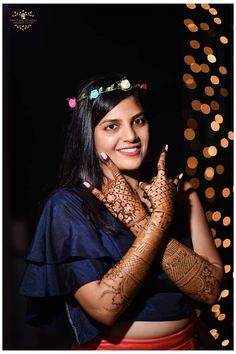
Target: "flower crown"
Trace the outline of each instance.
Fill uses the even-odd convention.
[[[101,94],[114,91],[117,90],[127,91],[137,87],[139,87],[145,91],[148,89],[147,84],[144,83],[140,84],[131,84],[129,80],[125,78],[124,77],[121,81],[114,83],[108,87],[105,88],[101,87],[94,89],[90,91],[89,95],[85,95],[85,94],[80,95],[78,99],[74,97],[70,98],[67,98],[68,104],[70,108],[74,108],[78,105],[76,104],[81,101],[86,99],[93,100],[99,97]]]

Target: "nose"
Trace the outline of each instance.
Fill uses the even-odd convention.
[[[136,140],[137,140],[138,136],[136,132],[136,131],[133,126],[128,125],[124,127],[124,131],[123,140],[126,141],[132,142]]]

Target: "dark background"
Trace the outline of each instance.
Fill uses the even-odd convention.
[[[187,157],[191,155],[189,142],[184,139],[183,132],[186,127],[186,116],[193,114],[190,105],[193,93],[187,90],[182,78],[187,69],[183,59],[188,52],[188,41],[194,37],[183,24],[184,19],[195,17],[196,22],[212,22],[212,16],[198,4],[194,12],[181,4],[10,4],[4,4],[3,9],[3,138],[4,157],[3,174],[4,181],[3,190],[4,207],[3,276],[3,339],[4,349],[64,349],[60,340],[24,324],[25,300],[17,295],[19,283],[24,269],[24,260],[43,202],[55,185],[59,166],[62,155],[66,128],[70,118],[70,112],[65,98],[76,95],[77,85],[88,76],[102,72],[116,71],[125,73],[129,79],[136,82],[147,81],[149,88],[147,98],[150,102],[157,154],[164,143],[169,143],[169,172],[174,175],[184,169]],[[232,51],[233,4],[209,4],[217,10],[223,24],[215,29],[224,33],[230,40],[230,44],[225,48],[218,49],[215,41],[209,37],[210,44],[231,72],[225,84],[231,94],[223,107],[227,119],[223,128],[226,135],[232,128]],[[213,317],[209,306],[202,309],[202,316],[210,328],[217,328],[220,336],[216,342],[220,349],[232,349],[232,271],[226,278],[226,288],[230,290],[230,296],[224,300],[222,305],[227,318],[221,322]],[[13,12],[23,10],[33,12],[37,21],[29,29],[22,31],[13,26],[10,20]],[[223,163],[229,167],[219,182],[212,182],[232,187],[232,147],[226,153],[217,155],[218,163]],[[226,208],[228,215],[232,215],[232,203],[219,198],[214,208]],[[229,250],[219,249],[225,264],[232,264],[232,246]],[[204,129],[199,134],[205,145],[210,145]],[[199,175],[203,181],[198,194],[203,194],[204,180],[199,168]],[[205,165],[203,156],[199,151],[199,165]],[[221,343],[226,337],[231,343],[223,348]],[[196,34],[199,40],[205,40],[206,33]],[[204,210],[209,210],[209,206],[203,197]],[[204,84],[200,76],[199,85]],[[194,91],[196,97],[199,91]]]

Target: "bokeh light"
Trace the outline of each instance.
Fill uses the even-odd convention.
[[[204,104],[201,105],[201,109],[202,113],[207,114],[209,114],[211,110],[210,106],[209,105],[204,103]]]
[[[204,89],[205,94],[208,96],[213,96],[215,92],[213,88],[210,86],[206,86]]]
[[[222,191],[222,195],[224,198],[228,198],[230,195],[230,189],[228,188],[224,188]]]
[[[215,17],[214,20],[215,23],[219,25],[220,23],[221,25],[222,21],[219,17]]]
[[[228,216],[227,216],[223,218],[223,225],[226,226],[230,225],[231,221],[231,218]]]
[[[221,36],[220,38],[220,42],[224,44],[227,44],[228,42],[228,40],[226,36]]]
[[[209,66],[207,64],[203,63],[199,66],[201,67],[201,71],[204,73],[208,73],[210,70]]]
[[[196,111],[200,111],[201,109],[201,102],[198,100],[193,100],[192,103],[192,108]]]
[[[215,197],[215,191],[213,187],[208,187],[205,191],[205,196],[209,199],[211,199]]]
[[[218,77],[219,76],[213,75],[211,75],[210,80],[212,83],[212,84],[217,85],[218,85],[220,81]]]
[[[215,117],[215,121],[220,124],[223,122],[223,116],[219,114],[216,114]]]
[[[215,131],[219,131],[220,130],[220,126],[218,122],[214,121],[213,122],[212,121],[210,125],[212,130]]]
[[[201,4],[201,7],[205,10],[209,10],[210,9],[210,5],[205,3]]]
[[[193,140],[195,137],[195,132],[192,128],[188,128],[186,129],[185,129],[184,133],[184,137],[188,140]]]
[[[203,22],[201,23],[200,24],[200,28],[205,31],[208,31],[210,27],[209,26],[207,23]]]
[[[221,175],[222,174],[224,173],[224,166],[220,164],[216,166],[216,172]]]
[[[232,98],[232,93],[229,84],[229,74],[231,69],[227,64],[226,49],[229,53],[231,43],[227,46],[232,37],[227,34],[222,23],[223,16],[221,16],[218,5],[205,4],[186,4],[191,16],[184,21],[188,38],[186,55],[182,55],[186,66],[186,72],[183,76],[184,87],[188,92],[190,110],[189,115],[184,117],[187,126],[184,130],[184,136],[189,147],[185,170],[189,177],[189,181],[195,190],[201,186],[200,192],[205,200],[208,209],[205,214],[210,227],[214,242],[220,253],[228,255],[232,245],[232,229],[233,218],[228,210],[233,194],[228,177],[231,167],[228,163],[228,157],[233,146],[234,134],[230,125],[230,119],[231,111],[226,111],[226,106]],[[232,291],[228,288],[222,291],[217,303],[211,306],[211,320],[217,321],[208,329],[211,335],[222,349],[226,349],[232,344],[231,338],[221,332],[221,327],[231,320],[227,317],[227,308],[222,300],[232,295]],[[232,276],[232,268],[231,259],[227,259],[224,265],[225,276]],[[197,313],[200,318],[202,313],[198,308]]]
[[[228,139],[230,140],[234,140],[234,132],[233,131],[229,131],[228,134]]]
[[[229,264],[224,266],[225,273],[229,273],[231,270],[231,266]]]
[[[223,242],[223,246],[224,248],[228,248],[231,244],[231,240],[229,239],[225,239]]]
[[[214,172],[215,174],[214,169],[213,167],[207,167],[205,170],[204,176],[206,180],[212,180],[214,177]]]
[[[195,40],[192,40],[189,42],[191,47],[194,49],[199,49],[200,48],[200,44],[199,41]]]
[[[222,75],[226,75],[227,73],[227,68],[223,66],[219,66],[219,71]]]
[[[213,54],[209,54],[208,56],[207,54],[207,60],[211,63],[215,63],[216,62],[216,58]]]
[[[192,156],[188,158],[187,163],[187,164],[189,168],[194,169],[197,167],[198,163],[198,161],[196,157]]]
[[[213,15],[217,15],[218,12],[217,11],[215,8],[210,8],[209,11],[209,13]]]
[[[214,100],[212,101],[211,101],[210,105],[213,111],[214,110],[216,111],[219,110],[220,107],[219,102],[218,102]]]
[[[226,138],[222,138],[220,141],[220,145],[224,148],[227,148],[229,144],[228,140]]]
[[[203,48],[204,53],[207,55],[213,54],[213,51],[211,47],[206,46],[206,47]]]
[[[220,220],[221,219],[221,215],[220,211],[216,211],[214,212],[213,212],[212,216],[212,220],[216,222]]]
[[[208,154],[211,156],[216,156],[217,154],[217,148],[214,146],[210,146],[208,149]]]

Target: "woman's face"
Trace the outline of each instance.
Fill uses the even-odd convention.
[[[101,152],[105,152],[122,172],[131,171],[139,169],[143,162],[147,154],[149,139],[149,126],[141,107],[135,100],[134,96],[129,96],[116,105],[110,112],[105,115],[95,128],[94,136],[97,153],[100,157]]]

